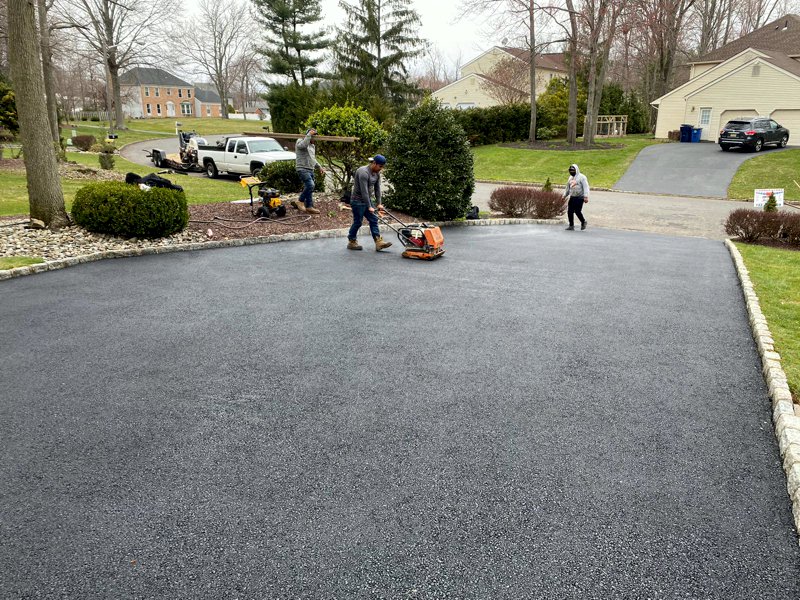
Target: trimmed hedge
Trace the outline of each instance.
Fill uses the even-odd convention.
[[[562,194],[545,189],[541,189],[525,186],[504,186],[495,189],[491,195],[489,205],[492,210],[514,218],[531,217],[542,219],[552,219],[563,214],[566,210],[567,203]]]
[[[188,222],[189,216],[185,192],[154,187],[147,191],[141,190],[138,186],[117,182],[100,182],[87,185],[77,191],[72,206],[72,215],[76,223],[90,231],[124,237],[155,238],[169,236],[184,229]]]
[[[484,108],[472,108],[464,110],[451,110],[455,119],[464,130],[471,145],[475,146],[514,141],[528,140],[530,125],[530,104],[514,104]]]
[[[268,186],[276,189],[283,193],[295,193],[300,192],[303,188],[303,184],[296,170],[295,161],[278,161],[268,164],[263,167],[259,175],[260,179],[268,184]],[[325,179],[320,168],[316,168],[314,178],[316,192],[325,192]]]
[[[790,213],[782,211],[776,212],[767,212],[762,210],[744,209],[736,209],[730,213],[725,223],[724,229],[727,234],[736,237],[745,242],[756,242],[763,239],[783,242],[796,246],[800,246],[800,214]]]
[[[72,137],[72,144],[77,148],[83,151],[88,151],[96,144],[96,140],[95,136],[91,135],[80,135]]]

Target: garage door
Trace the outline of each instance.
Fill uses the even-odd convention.
[[[790,133],[789,145],[800,145],[800,109],[785,109],[783,110],[775,110],[770,116],[779,124],[789,129]]]
[[[714,140],[716,141],[719,132],[726,123],[731,120],[734,120],[740,117],[750,117],[759,116],[759,113],[753,109],[729,109],[731,110],[726,110],[721,113],[719,123],[715,133]]]

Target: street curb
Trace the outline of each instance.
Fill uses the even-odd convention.
[[[289,241],[347,237],[349,228],[337,229],[281,234],[238,239],[178,244],[170,246],[137,248],[124,250],[112,250],[62,259],[0,271],[0,281],[51,271],[86,263],[107,259],[170,253],[177,252],[236,247]],[[563,222],[559,219],[548,220],[539,219],[499,218],[501,219],[485,219],[458,221],[450,221],[430,223],[444,227],[481,226],[527,224],[558,224]],[[379,225],[382,233],[391,232],[390,228],[385,225]]]
[[[774,342],[747,269],[739,251],[729,239],[724,241],[732,257],[742,287],[753,335],[762,361],[762,371],[767,385],[772,407],[773,422],[787,480],[787,490],[791,500],[796,533],[800,534],[800,406],[794,405],[785,373],[782,368],[780,355],[774,350]]]

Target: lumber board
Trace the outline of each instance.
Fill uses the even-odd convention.
[[[292,139],[296,140],[304,137],[303,133],[283,133],[261,132],[245,132],[241,135],[247,136],[260,137],[271,137],[277,139]],[[346,142],[351,142],[358,141],[359,137],[334,136],[316,135],[313,139],[317,141]]]

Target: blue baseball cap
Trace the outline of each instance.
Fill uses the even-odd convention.
[[[386,157],[380,154],[378,154],[373,157],[372,161],[377,164],[380,165],[385,165],[387,161]]]

